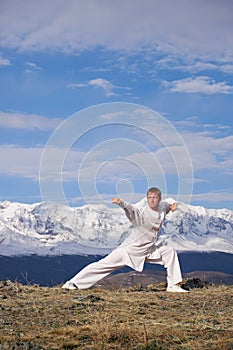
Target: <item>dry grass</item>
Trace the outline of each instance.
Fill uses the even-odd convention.
[[[58,287],[23,286],[19,284],[8,281],[0,283],[0,349],[75,349],[84,350],[133,349],[138,350],[187,349],[205,349],[228,350],[233,349],[233,328],[232,324],[233,306],[233,286],[211,286],[201,289],[194,289],[189,293],[166,293],[164,284],[150,285],[143,289],[139,287],[129,288],[122,288],[117,290],[97,289],[78,291],[66,291]]]

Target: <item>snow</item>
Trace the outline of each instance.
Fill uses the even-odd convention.
[[[48,203],[44,202],[32,204],[24,204],[5,201],[0,203],[0,254],[5,256],[26,255],[36,254],[41,255],[60,255],[67,254],[90,255],[104,255],[120,244],[127,236],[130,230],[130,224],[122,209],[102,206],[94,206],[88,205],[77,207],[70,207],[54,203]],[[162,228],[161,234],[159,239],[172,246],[179,251],[219,251],[233,253],[233,211],[226,209],[209,209],[199,206],[192,206],[179,202],[177,211],[169,214]],[[141,201],[138,206],[143,206],[145,201]]]

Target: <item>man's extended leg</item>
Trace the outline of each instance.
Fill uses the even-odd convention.
[[[122,263],[122,256],[120,250],[115,250],[104,258],[96,262],[92,263],[88,265],[84,268],[72,278],[63,285],[63,289],[76,289],[74,288],[82,289],[86,289],[92,286],[100,280],[102,279],[112,272],[121,268],[125,266]]]

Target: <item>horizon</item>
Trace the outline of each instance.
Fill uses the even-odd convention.
[[[5,199],[7,200],[1,200],[0,203],[3,203],[8,202],[12,204],[28,205],[29,206],[44,204],[54,204],[55,206],[59,205],[72,208],[80,208],[86,206],[95,207],[105,207],[111,210],[114,209],[119,210],[119,207],[118,207],[110,202],[109,201],[109,205],[105,204],[91,203],[85,203],[76,205],[73,203],[66,203],[47,201],[41,201],[29,203],[27,203],[19,201],[12,201]],[[203,205],[197,205],[180,201],[181,202],[177,202],[179,206],[179,204],[184,204],[188,206],[195,207],[202,207],[208,211],[209,210],[223,210],[232,211],[233,213],[233,210],[225,207],[219,208],[210,208],[206,207]],[[134,202],[136,203],[131,203],[133,204],[137,204],[140,202]],[[143,199],[144,198],[140,199],[143,200]]]

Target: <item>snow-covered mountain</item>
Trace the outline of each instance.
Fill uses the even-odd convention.
[[[7,201],[0,203],[0,255],[10,256],[35,254],[40,255],[55,255],[72,254],[83,255],[88,254],[99,255],[106,254],[123,241],[130,231],[130,223],[123,213],[122,209],[88,205],[73,208],[54,203],[21,204]],[[225,209],[216,210],[179,203],[178,208],[175,212],[168,215],[161,232],[160,238],[173,246],[179,251],[221,251],[233,254],[233,211]]]

